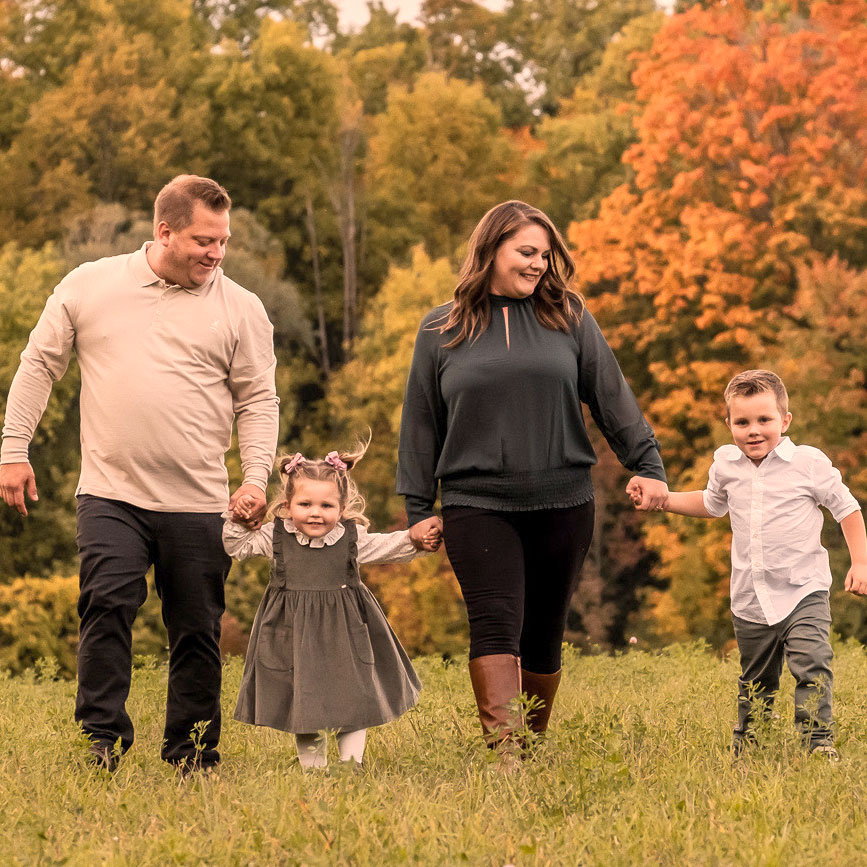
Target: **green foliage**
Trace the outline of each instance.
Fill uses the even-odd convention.
[[[69,676],[75,673],[78,636],[78,619],[76,609],[78,594],[78,577],[55,577],[49,578],[19,578],[8,584],[0,584],[0,670],[20,674],[43,658],[56,660],[57,673]]]
[[[79,446],[77,398],[79,379],[77,365],[72,363],[65,377],[55,387],[30,449],[40,501],[29,507],[30,515],[25,519],[4,505],[0,509],[0,583],[27,573],[49,573],[70,568],[75,554],[74,535],[73,495],[79,471]],[[41,251],[25,250],[11,243],[0,248],[0,338],[0,405],[4,409],[10,386],[30,331],[35,325],[47,298],[65,271],[64,263],[53,246],[47,246]]]
[[[107,24],[98,35],[101,50],[83,54],[59,86],[46,92],[30,108],[29,115],[0,161],[0,209],[14,236],[31,245],[60,235],[64,220],[92,206],[96,199],[119,202],[132,207],[145,208],[165,181],[189,165],[190,153],[184,142],[202,138],[206,131],[203,114],[185,101],[171,81],[172,72],[180,77],[186,71],[150,33],[139,32],[131,36],[120,24]]]
[[[421,239],[432,257],[452,255],[457,246],[465,240],[476,223],[492,205],[515,194],[513,182],[517,166],[514,147],[501,128],[501,113],[485,95],[482,86],[449,79],[439,73],[421,74],[411,91],[398,85],[390,87],[387,110],[375,119],[366,168],[370,195],[370,241],[372,253],[389,261],[398,261]]]
[[[541,93],[537,101],[544,114],[556,115],[561,100],[569,98],[579,82],[600,64],[600,60],[622,29],[632,20],[655,13],[657,9],[653,0],[606,0],[602,2],[577,3],[572,0],[511,0],[505,12],[508,22],[509,43],[533,68]]]
[[[780,348],[771,362],[786,383],[793,417],[790,433],[794,440],[820,448],[829,455],[857,499],[863,504],[867,498],[867,386],[867,350],[863,338],[867,324],[867,272],[854,270],[835,258],[828,262],[802,267],[798,274],[798,287],[788,323],[781,335]],[[834,596],[840,617],[837,627],[842,633],[867,642],[867,611],[862,600],[842,590],[842,580],[851,564],[848,550],[838,524],[827,516],[823,543],[828,548],[834,573],[837,577]]]
[[[403,512],[403,500],[394,493],[398,436],[403,396],[417,330],[424,313],[452,298],[456,277],[446,259],[431,260],[421,247],[415,247],[409,267],[392,267],[384,284],[365,312],[352,357],[331,379],[326,400],[334,428],[344,439],[364,435],[368,428],[373,432],[372,444],[365,457],[353,474],[368,503],[368,513],[375,525],[386,525]]]
[[[424,686],[418,707],[395,722],[370,731],[363,773],[337,766],[333,745],[328,773],[302,773],[289,735],[238,723],[231,718],[242,670],[238,659],[224,667],[222,769],[216,774],[183,782],[160,758],[167,670],[147,664],[135,671],[128,709],[136,724],[136,742],[112,778],[85,766],[85,745],[72,720],[74,684],[35,677],[0,679],[0,790],[5,794],[0,843],[7,864],[201,864],[230,867],[241,864],[380,865],[506,864],[599,867],[615,865],[860,864],[867,845],[867,829],[857,802],[867,768],[867,748],[862,737],[866,688],[863,649],[851,643],[836,646],[835,711],[842,762],[835,766],[802,752],[792,725],[792,680],[785,674],[778,706],[781,716],[762,729],[760,746],[733,764],[728,747],[736,710],[737,659],[715,657],[701,643],[613,656],[565,655],[565,672],[548,739],[535,758],[508,774],[499,773],[482,743],[464,657],[455,663],[428,656],[415,663]]]
[[[599,63],[583,76],[572,94],[561,101],[557,115],[542,118],[536,133],[545,146],[528,154],[529,183],[540,190],[540,205],[558,226],[565,227],[570,221],[595,217],[602,199],[631,177],[629,167],[622,162],[623,153],[635,140],[634,120],[637,110],[632,74],[640,61],[641,53],[648,49],[664,18],[660,11],[633,18],[606,46]]]

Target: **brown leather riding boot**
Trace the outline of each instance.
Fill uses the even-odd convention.
[[[521,693],[521,671],[518,657],[508,654],[491,654],[470,660],[469,665],[470,677],[478,708],[480,720],[486,743],[491,747],[496,747],[509,739],[513,729],[521,725],[519,715],[510,705]]]
[[[547,730],[553,704],[561,679],[561,670],[548,674],[534,673],[521,668],[522,687],[529,699],[537,698],[542,702],[540,706],[526,713],[526,724],[531,731],[541,734]]]

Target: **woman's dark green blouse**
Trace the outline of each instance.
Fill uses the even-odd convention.
[[[452,302],[432,310],[423,320],[418,333],[404,401],[400,433],[397,493],[404,495],[410,525],[433,515],[439,481],[442,506],[458,505],[512,511],[575,506],[592,498],[590,467],[597,461],[585,427],[581,403],[587,403],[593,418],[622,464],[637,474],[665,481],[658,443],[595,320],[587,310],[568,333],[547,329],[536,320],[533,298],[513,299],[491,295],[491,324],[480,336],[450,349],[443,348],[455,332],[440,333],[433,326],[447,316]]]

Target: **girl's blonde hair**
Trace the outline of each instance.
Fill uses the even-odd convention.
[[[366,527],[370,523],[364,514],[365,502],[350,475],[351,470],[365,454],[370,444],[369,436],[366,442],[358,440],[351,451],[331,451],[325,458],[309,460],[299,453],[292,455],[282,455],[277,458],[276,465],[281,477],[282,497],[269,507],[269,515],[279,517],[288,517],[287,506],[295,492],[298,481],[306,479],[317,481],[331,481],[337,486],[341,511],[341,520],[350,520]]]
[[[460,271],[452,306],[447,315],[431,323],[429,329],[444,333],[455,328],[457,332],[444,348],[451,348],[466,340],[471,341],[485,331],[491,320],[490,283],[493,264],[498,248],[525,226],[535,224],[546,230],[550,243],[550,254],[547,267],[533,293],[534,311],[537,319],[545,328],[568,332],[573,324],[579,322],[584,310],[584,299],[571,285],[575,270],[575,264],[562,237],[548,216],[540,210],[518,200],[511,200],[500,204],[489,210],[476,226],[469,240],[466,256]]]

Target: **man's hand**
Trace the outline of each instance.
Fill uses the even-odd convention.
[[[635,476],[628,482],[626,492],[638,511],[660,511],[665,507],[669,493],[668,485],[662,481],[639,476]]]
[[[852,592],[858,595],[867,595],[867,565],[859,563],[853,563],[846,577],[844,586],[846,591]]]
[[[419,550],[436,551],[439,547],[441,543],[442,529],[442,520],[437,516],[433,516],[415,524],[409,528],[410,539],[415,547]]]
[[[25,492],[31,501],[38,501],[38,497],[34,472],[29,462],[20,462],[0,465],[0,495],[8,506],[15,508],[22,516],[27,516],[28,512],[25,503]]]
[[[264,516],[267,509],[267,502],[265,494],[257,485],[247,483],[240,486],[232,495],[229,502],[229,507],[233,513],[233,521],[254,530],[261,526],[261,520]]]

